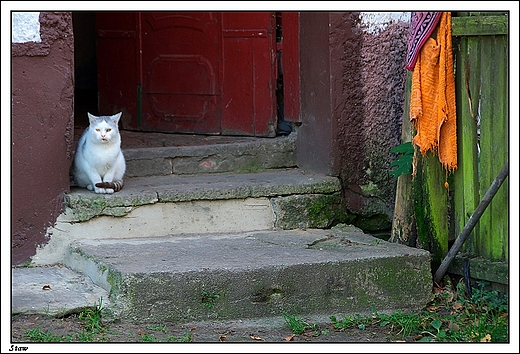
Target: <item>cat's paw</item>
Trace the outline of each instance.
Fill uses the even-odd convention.
[[[103,194],[110,193],[106,191],[109,189],[94,187],[94,189],[95,193],[102,194]]]

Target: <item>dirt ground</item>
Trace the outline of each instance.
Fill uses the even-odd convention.
[[[364,329],[358,329],[336,330],[331,323],[316,323],[312,330],[308,330],[303,334],[295,335],[287,325],[273,327],[267,326],[260,328],[235,321],[236,322],[206,323],[190,326],[185,326],[170,324],[163,325],[151,324],[112,323],[105,330],[91,338],[88,342],[105,342],[116,343],[139,342],[177,342],[188,336],[191,342],[197,343],[224,342],[259,343],[263,342],[280,343],[292,342],[365,343],[380,343],[402,341],[396,339],[395,334],[389,333],[389,328],[371,324]],[[27,331],[38,329],[46,333],[50,331],[53,335],[73,338],[74,343],[83,341],[78,338],[78,334],[87,332],[84,322],[75,315],[60,319],[42,315],[14,315],[12,319],[11,337],[13,343],[30,343],[34,341],[27,335]],[[410,338],[405,341],[413,342],[414,338]]]

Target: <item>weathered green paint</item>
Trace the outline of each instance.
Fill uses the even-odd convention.
[[[472,71],[479,66],[480,56],[470,55],[478,50],[479,44],[478,39],[473,37],[463,40],[454,38],[454,42],[460,44],[454,47],[460,50],[455,50],[456,58],[456,73],[455,78],[456,82],[457,112],[458,160],[458,168],[454,173],[453,183],[454,197],[454,231],[456,235],[460,234],[479,202],[478,177],[477,120],[479,83]],[[474,228],[473,233],[463,246],[464,253],[475,254],[475,235],[478,235],[478,225]]]
[[[452,36],[478,36],[487,35],[508,34],[508,17],[501,15],[503,16],[475,16],[453,17],[452,20]]]
[[[457,235],[462,230],[481,199],[504,164],[508,155],[508,48],[506,35],[480,35],[454,38],[454,42],[458,43],[456,54],[457,108],[458,121],[459,167],[454,176],[454,214],[455,223],[454,228]],[[494,260],[507,260],[508,254],[508,184],[506,180],[480,219],[471,236],[466,242],[462,250],[466,254]],[[507,29],[508,16],[475,16],[479,13],[465,13],[464,19],[474,24],[504,23]],[[480,138],[477,137],[477,122],[480,122]],[[474,34],[482,34],[485,32],[476,30]]]
[[[508,158],[508,113],[507,36],[488,36],[482,38],[480,79],[482,83],[481,92],[481,118],[480,191],[480,195],[483,196]],[[492,260],[507,260],[508,250],[508,185],[506,180],[480,219],[479,255]]]
[[[478,279],[500,284],[507,285],[509,284],[509,270],[507,262],[495,262],[481,257],[479,258],[470,258],[470,276],[475,279]],[[463,268],[463,257],[457,255],[453,260],[449,268],[449,272],[463,276],[464,275]]]

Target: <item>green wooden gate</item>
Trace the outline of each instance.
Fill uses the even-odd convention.
[[[445,187],[446,173],[435,155],[429,154],[423,157],[416,151],[416,173],[413,179],[410,175],[401,175],[398,180],[395,214],[391,240],[426,249],[432,253],[432,268],[437,269],[448,252],[450,244],[462,230],[483,196],[508,159],[509,151],[508,131],[509,123],[508,98],[509,89],[508,74],[508,14],[500,12],[484,13],[452,13],[452,31],[455,62],[458,150],[458,169],[448,176],[449,188]],[[509,234],[508,183],[506,179],[462,248],[460,254],[486,264],[471,274],[476,278],[507,284],[508,240]],[[407,92],[402,142],[410,141],[414,133],[409,122],[409,97]],[[450,271],[461,272],[460,259],[455,259]]]

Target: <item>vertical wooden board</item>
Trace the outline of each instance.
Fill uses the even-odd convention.
[[[413,202],[414,214],[417,231],[417,247],[427,250],[431,252],[431,236],[430,225],[428,217],[429,213],[429,205],[426,198],[425,187],[425,176],[424,160],[419,151],[418,152],[418,147],[415,147],[416,161],[416,174],[412,180],[413,188],[412,187],[413,194]]]
[[[503,36],[491,36],[489,39],[493,54],[493,67],[491,80],[493,95],[490,99],[490,105],[493,114],[492,127],[489,132],[491,139],[491,153],[493,157],[490,172],[489,179],[491,183],[502,168],[507,158],[508,153],[507,106],[503,104],[507,101],[507,79],[505,66],[507,62],[505,51],[505,42]],[[490,242],[489,258],[495,260],[504,260],[506,256],[503,251],[507,244],[508,230],[507,231],[508,208],[507,193],[503,192],[507,190],[507,185],[503,184],[489,205],[491,222],[490,221],[489,236]]]
[[[480,174],[480,195],[483,196],[491,184],[490,178],[492,169],[492,134],[491,130],[493,117],[492,97],[493,93],[493,86],[492,69],[490,65],[493,58],[491,44],[488,37],[479,37],[482,44],[482,49],[479,56],[482,58],[480,77],[481,85],[481,97],[480,112],[481,126],[480,145],[481,149],[479,170]],[[479,221],[479,242],[478,246],[479,254],[487,258],[491,255],[491,209],[489,205],[486,210],[482,215]]]
[[[253,88],[254,96],[254,136],[274,137],[276,134],[277,115],[276,102],[276,57],[273,39],[274,40],[274,36],[255,40],[253,44],[253,74],[254,84]]]
[[[254,131],[254,127],[253,118],[254,114],[253,110],[254,104],[252,86],[253,88],[253,61],[252,42],[239,38],[224,38],[223,43],[223,64],[224,78],[223,82],[222,125],[224,134],[247,134],[252,135]]]
[[[499,102],[497,102],[495,109],[496,114],[500,117],[500,128],[497,132],[497,140],[503,146],[504,150],[501,156],[504,159],[508,160],[509,152],[509,81],[508,38],[504,36],[497,37],[497,63],[502,63],[497,68],[497,89]],[[500,231],[501,239],[500,260],[509,261],[509,178],[506,179],[497,193],[496,198],[495,211],[498,215],[498,219],[495,225],[495,229]],[[505,162],[499,165],[497,171],[501,170]]]
[[[223,14],[223,86],[222,133],[229,135],[249,135],[271,137],[276,136],[276,85],[275,42],[276,38],[275,27],[275,12],[236,13],[228,12]]]
[[[275,22],[271,23],[271,21],[275,21],[274,12],[249,12],[242,11],[238,12],[223,12],[223,26],[225,30],[237,30],[239,31],[252,29],[256,30],[260,29],[264,30],[268,29],[267,26],[275,25]],[[276,29],[273,26],[272,30]]]
[[[504,108],[504,102],[507,98],[507,78],[504,74],[505,69],[504,42],[499,40],[494,35],[482,38],[484,49],[481,54],[483,58],[482,73],[481,132],[481,196],[485,193],[507,160],[508,150],[507,125],[507,106]],[[507,240],[507,195],[504,186],[497,193],[480,219],[480,227],[481,241],[479,254],[486,258],[496,260],[503,260],[505,256],[503,252],[504,244]]]
[[[455,77],[456,82],[457,114],[458,167],[453,176],[454,202],[454,231],[456,235],[460,234],[479,202],[477,131],[476,121],[472,114],[478,110],[478,77],[477,62],[479,55],[478,50],[478,43],[471,37],[461,39],[456,59],[457,71]],[[463,251],[472,254],[476,253],[476,235],[478,235],[478,225],[473,231],[472,235],[463,246]]]
[[[416,247],[417,235],[414,216],[413,179],[411,174],[403,174],[398,177],[397,184],[393,218],[390,242],[405,244],[412,247]],[[401,143],[409,142],[413,139],[412,125],[409,118],[412,74],[407,70],[402,128]]]

